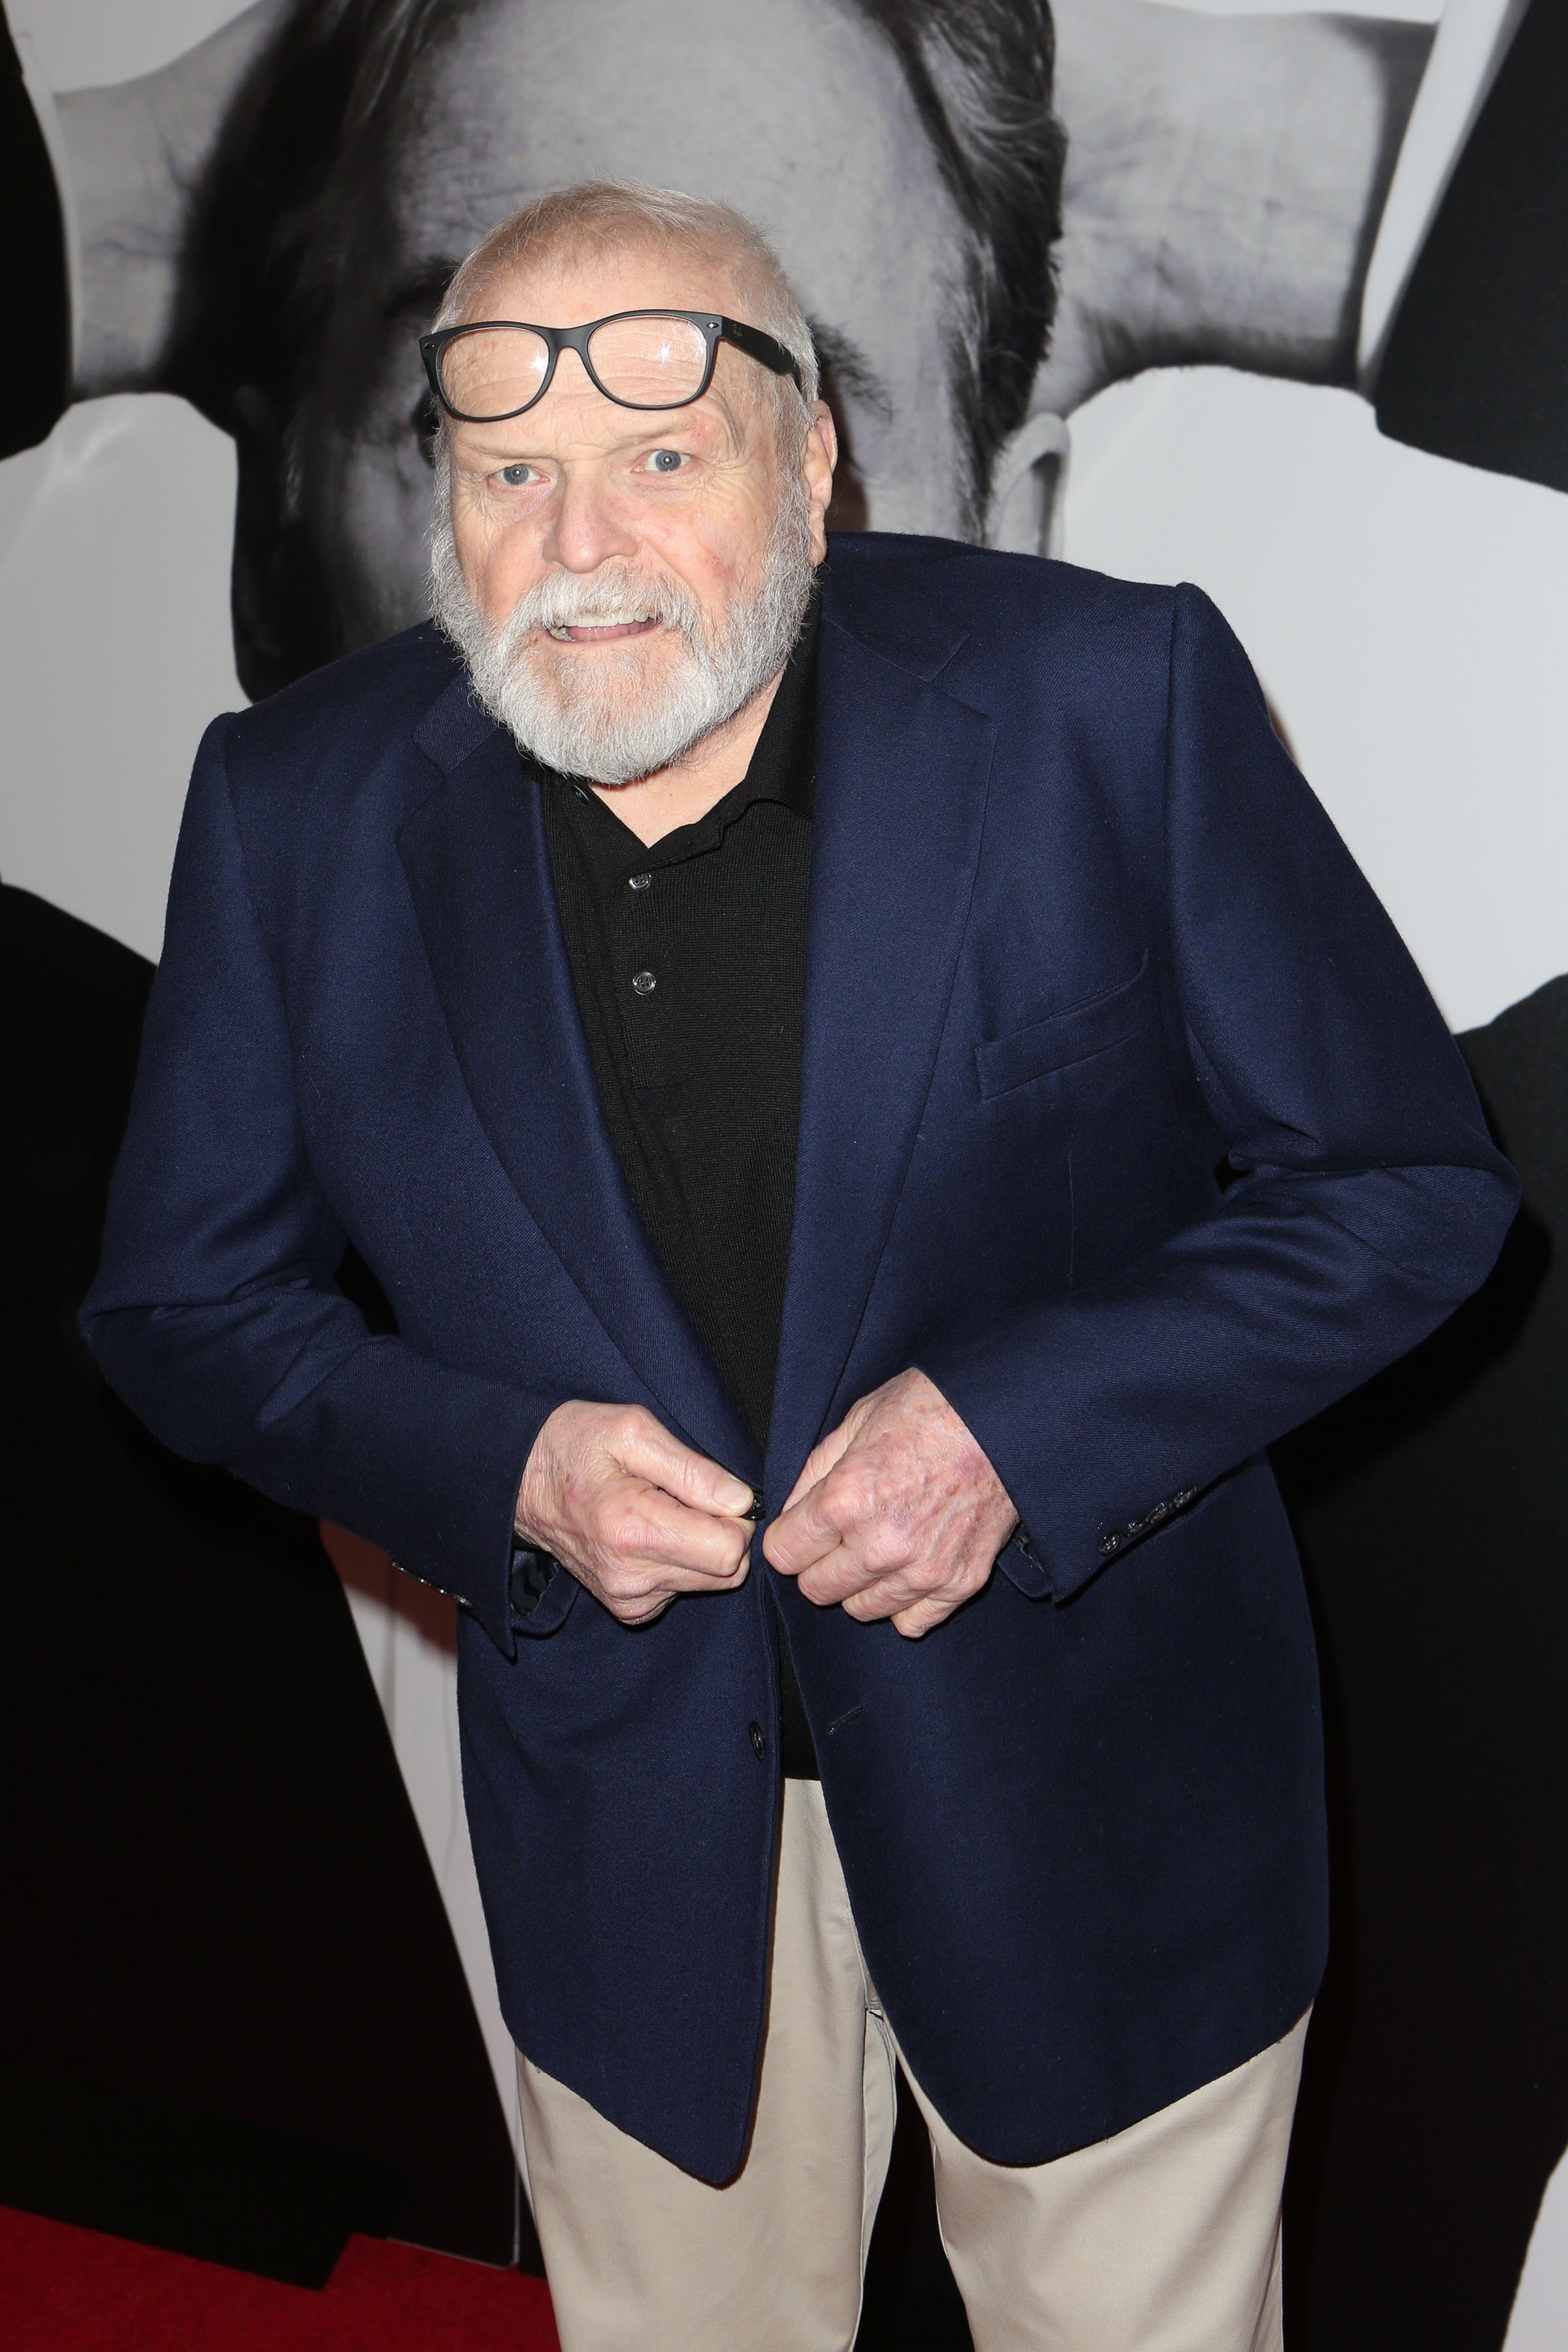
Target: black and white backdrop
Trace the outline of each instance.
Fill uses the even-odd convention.
[[[730,196],[773,236],[816,322],[847,456],[831,523],[982,538],[1143,579],[1199,581],[1248,645],[1284,735],[1422,964],[1524,1181],[1526,1208],[1488,1290],[1423,1350],[1279,1449],[1321,1636],[1334,1829],[1336,1927],[1291,2164],[1287,2258],[1292,2347],[1544,2352],[1568,2339],[1568,0],[1384,0],[1329,15],[1222,0],[4,0],[0,581],[6,1408],[0,2199],[291,2275],[319,2278],[354,2226],[503,2261],[531,2242],[515,2182],[513,2097],[458,1790],[452,1633],[440,1603],[344,1531],[314,1529],[163,1454],[107,1399],[72,1334],[128,1089],[190,755],[208,718],[420,613],[429,431],[413,339],[452,263],[497,214],[545,185],[609,173]],[[910,2143],[878,2241],[864,2343],[963,2342]],[[951,355],[960,321],[981,326],[986,361],[969,374]]]

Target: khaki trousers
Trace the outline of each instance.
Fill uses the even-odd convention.
[[[897,2046],[865,1969],[818,1785],[785,1782],[769,2005],[753,2136],[742,2173],[721,2189],[700,2182],[606,2122],[584,2099],[519,2056],[521,2119],[534,2210],[563,2352],[849,2352],[857,2330],[867,2249],[889,2162],[894,2120]],[[941,2232],[980,2352],[1279,2352],[1279,2204],[1307,2019],[1275,2047],[1110,2139],[1036,2168],[1007,2168],[984,2161],[954,2137],[909,2076],[931,2135]]]

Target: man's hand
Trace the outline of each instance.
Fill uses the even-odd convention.
[[[552,1554],[625,1625],[648,1623],[678,1593],[731,1591],[743,1580],[748,1562],[753,1496],[742,1481],[679,1442],[642,1408],[572,1401],[556,1408],[537,1434],[520,1488],[514,1522],[520,1538]]]
[[[784,1511],[763,1538],[764,1555],[778,1571],[797,1576],[803,1595],[821,1606],[841,1603],[847,1613],[865,1622],[889,1617],[898,1632],[912,1639],[928,1632],[983,1588],[1018,1517],[991,1464],[967,1427],[925,1375],[910,1369],[860,1401],[809,1455]]]

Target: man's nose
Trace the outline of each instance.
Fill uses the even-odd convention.
[[[542,552],[547,560],[572,572],[586,573],[595,570],[609,558],[636,554],[637,541],[596,468],[567,467],[562,475]]]

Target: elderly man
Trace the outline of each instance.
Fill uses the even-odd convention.
[[[1295,1554],[1262,1448],[1426,1333],[1486,1273],[1516,1199],[1454,1049],[1399,942],[1280,747],[1237,645],[1205,600],[927,540],[824,540],[837,443],[805,320],[766,245],[723,206],[594,184],[538,200],[495,229],[461,267],[423,354],[442,414],[433,541],[437,618],[212,729],[193,782],[134,1109],[85,1328],[109,1379],[169,1444],[367,1534],[460,1599],[466,1791],[504,2007],[514,2035],[536,2217],[566,2349],[850,2346],[901,2054],[931,2133],[945,2239],[979,2347],[1278,2344],[1280,2177],[1326,1925],[1316,1669]],[[384,1286],[398,1329],[374,1338],[333,1278],[351,1241]]]

